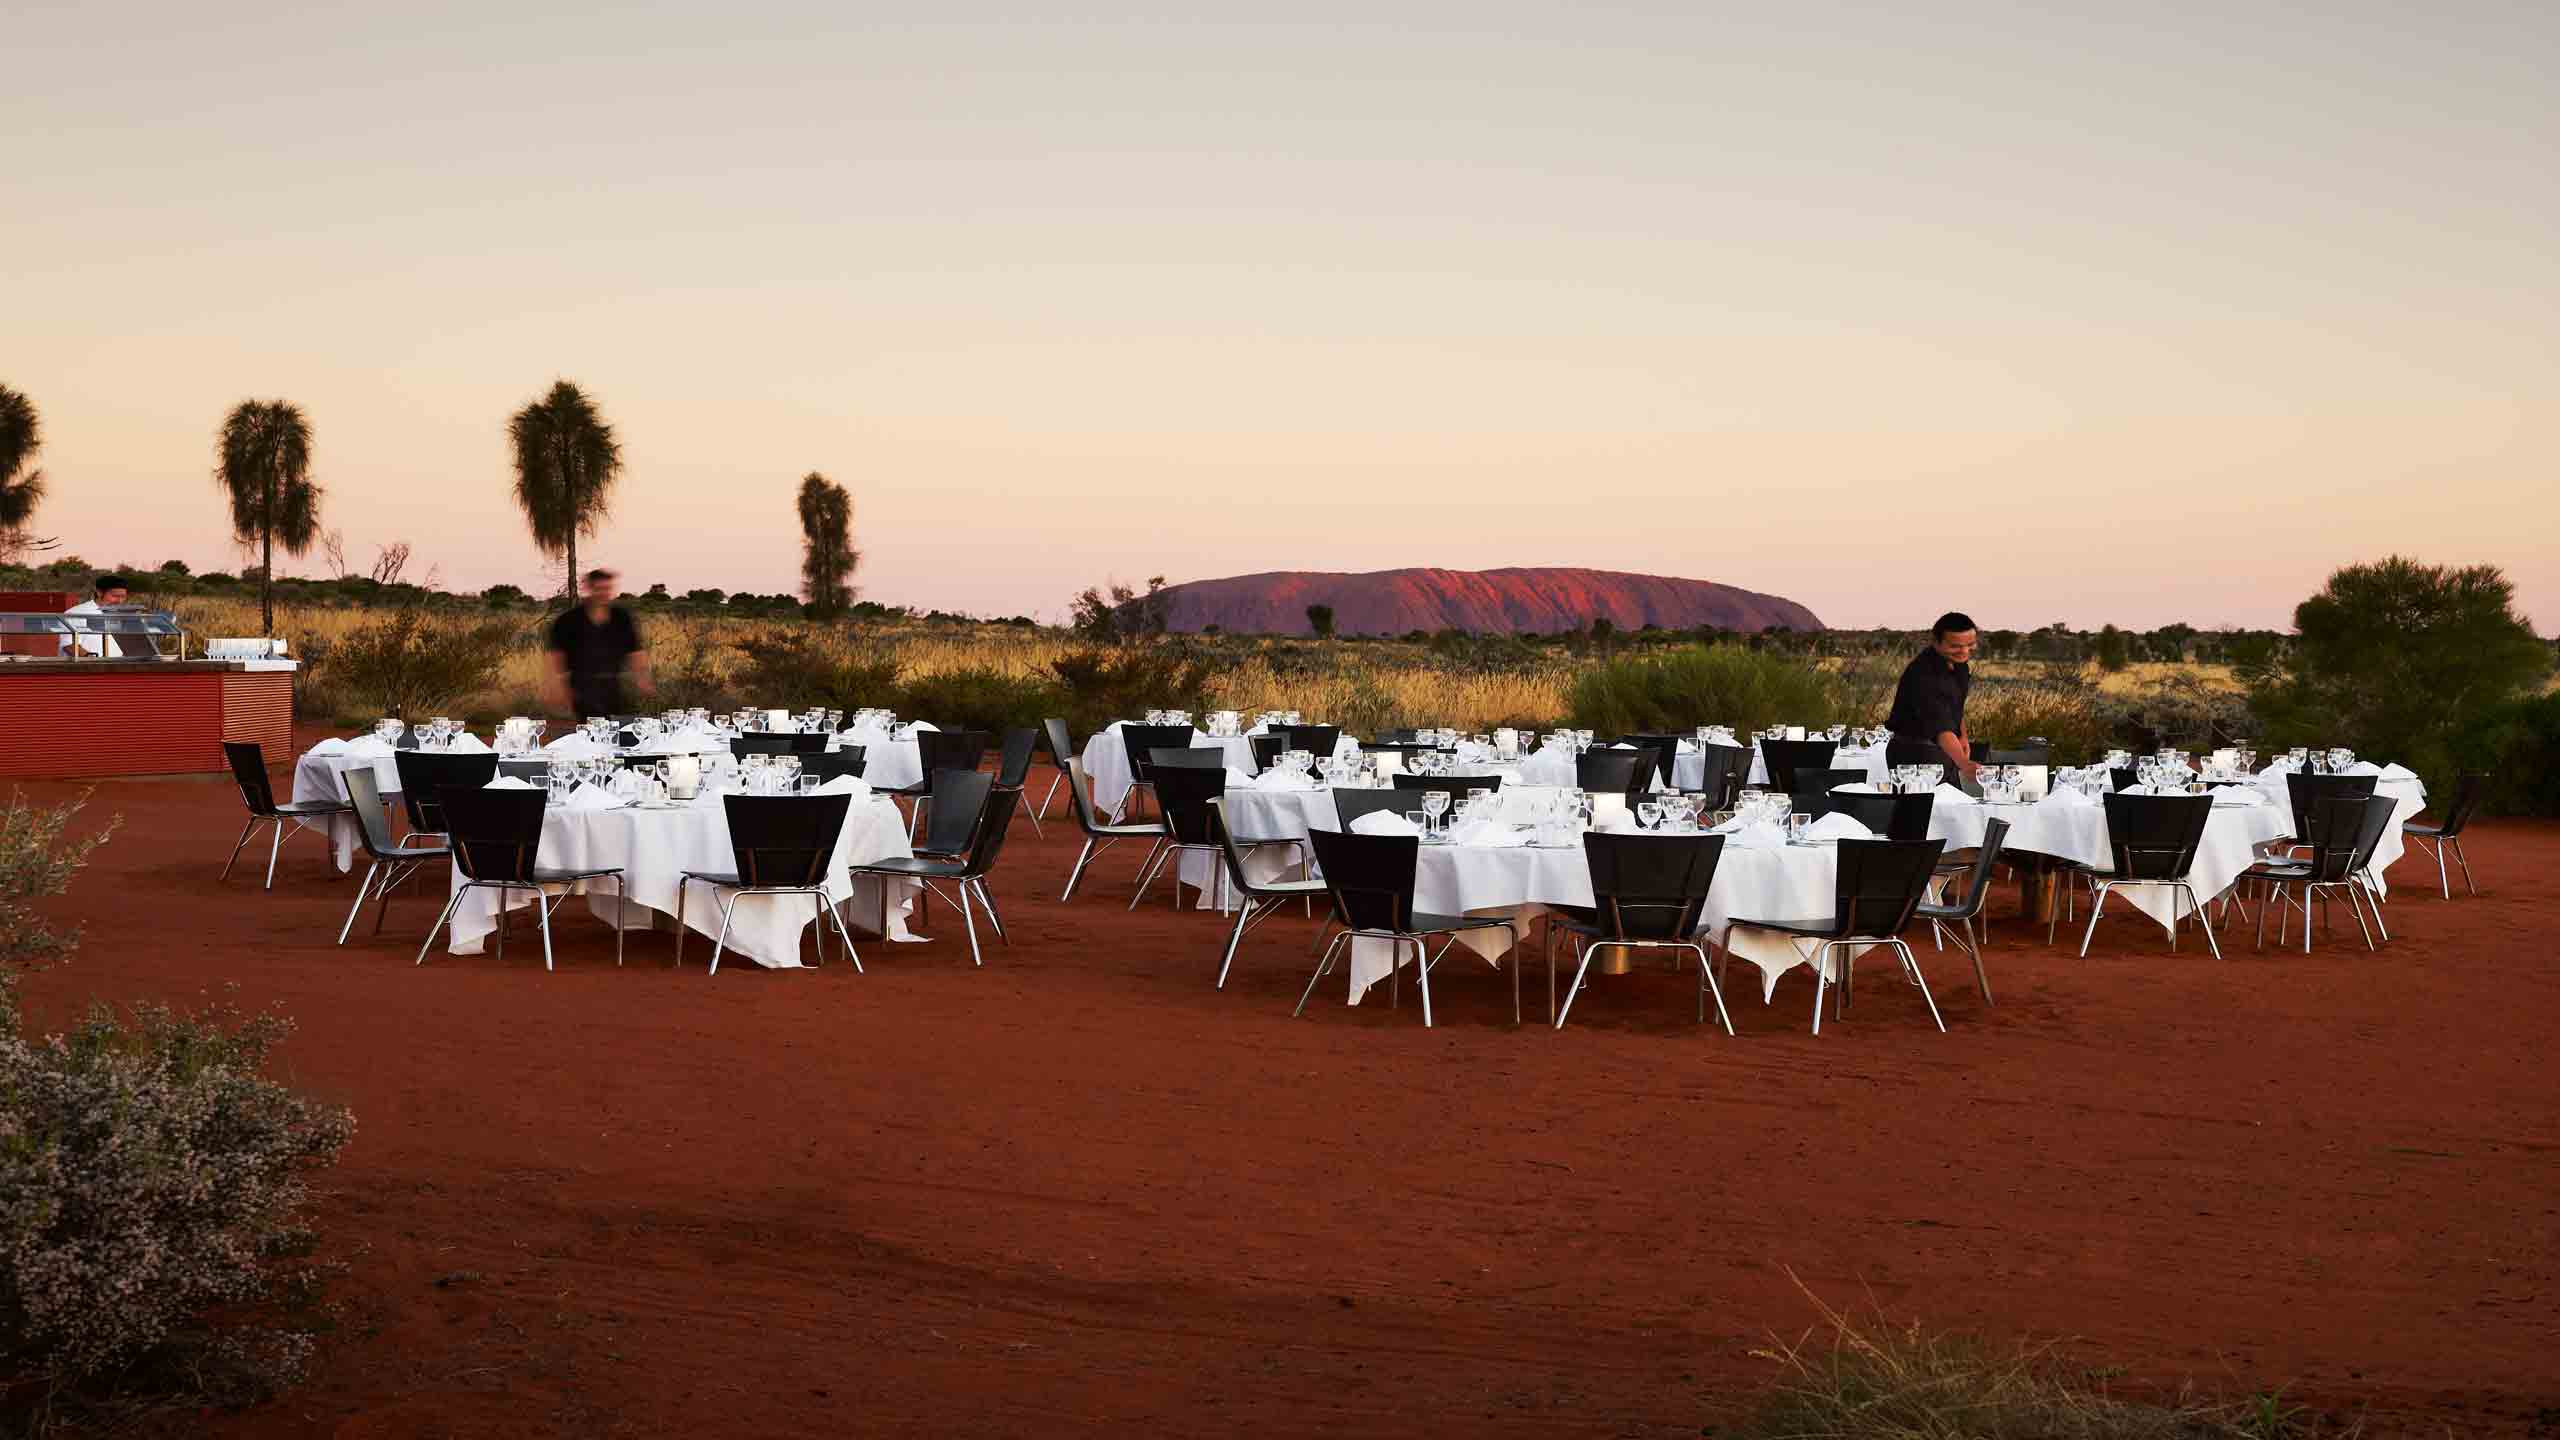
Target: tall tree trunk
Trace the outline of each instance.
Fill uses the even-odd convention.
[[[274,578],[273,573],[273,530],[275,522],[276,488],[272,465],[270,464],[266,487],[262,533],[261,591],[263,636],[274,636],[272,597]]]

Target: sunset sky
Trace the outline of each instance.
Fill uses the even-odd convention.
[[[1086,583],[1275,570],[1575,564],[1720,580],[1801,600],[1834,625],[1918,625],[1954,605],[1990,624],[2280,624],[2335,564],[2390,552],[2506,566],[2543,633],[2560,622],[2560,5],[1284,6],[1288,18],[1221,18],[1212,6],[881,9],[863,4],[228,6],[14,2],[0,96],[0,378],[42,408],[53,491],[35,526],[91,560],[236,566],[211,470],[214,427],[240,398],[289,397],[312,417],[325,514],[356,562],[401,538],[452,587],[540,583],[545,568],[510,500],[504,420],[560,376],[585,385],[618,428],[629,467],[591,556],[641,585],[795,588],[794,485],[815,468],[852,489],[869,599],[1050,618]]]

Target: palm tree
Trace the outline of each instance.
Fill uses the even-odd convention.
[[[33,403],[22,393],[0,384],[0,560],[19,550],[39,545],[24,536],[24,529],[45,493],[45,478],[41,470],[29,468],[29,463],[42,446],[41,424]]]
[[[854,591],[849,581],[861,557],[849,541],[853,507],[848,490],[813,471],[801,483],[796,504],[804,538],[803,582],[812,614],[821,619],[834,619],[850,604]]]
[[[219,431],[217,481],[229,495],[235,539],[244,544],[256,540],[261,546],[260,593],[264,633],[273,634],[274,550],[279,541],[292,556],[308,552],[317,536],[322,489],[310,479],[310,428],[304,414],[289,401],[244,401],[230,413]]]
[[[622,466],[619,443],[591,400],[575,385],[564,380],[513,416],[508,427],[516,472],[515,496],[523,508],[538,547],[545,553],[565,555],[568,595],[577,594],[577,538],[595,533],[606,512],[608,493]]]

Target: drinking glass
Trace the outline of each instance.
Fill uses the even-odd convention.
[[[1812,818],[1809,814],[1799,812],[1789,813],[1786,819],[1787,837],[1790,844],[1800,845],[1806,843]]]
[[[1435,829],[1438,828],[1440,817],[1447,812],[1450,806],[1450,796],[1448,792],[1439,790],[1424,791],[1420,802],[1425,815]]]
[[[1663,806],[1654,800],[1641,801],[1636,808],[1639,821],[1642,827],[1647,830],[1659,829],[1663,814]]]

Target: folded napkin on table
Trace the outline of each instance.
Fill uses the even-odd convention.
[[[472,733],[466,731],[455,734],[447,745],[447,749],[453,753],[486,753],[490,748],[488,744]]]
[[[368,734],[351,739],[346,746],[347,752],[376,758],[393,754],[395,748],[374,735]]]
[[[1390,811],[1379,811],[1358,817],[1349,827],[1352,833],[1367,835],[1385,835],[1419,837],[1420,831],[1413,823],[1400,814]]]
[[[1245,783],[1252,788],[1265,791],[1306,791],[1316,788],[1316,782],[1309,776],[1295,772],[1275,769],[1249,779]],[[1231,770],[1230,777],[1237,773]],[[1231,779],[1230,784],[1237,783]]]
[[[325,756],[345,753],[348,749],[348,742],[342,739],[331,737],[314,744],[309,753],[315,756]]]
[[[940,727],[930,722],[916,721],[912,723],[913,730],[923,732],[938,731]]]
[[[536,789],[531,783],[514,776],[500,776],[487,784],[482,788],[499,789]]]
[[[2056,808],[2089,808],[2100,803],[2094,798],[2086,795],[2072,787],[2056,787],[2038,804]]]
[[[1249,774],[1230,765],[1224,771],[1224,783],[1229,790],[1253,788],[1257,777]],[[1265,774],[1277,774],[1276,770]]]
[[[572,731],[548,743],[544,748],[549,752],[568,758],[578,759],[593,758],[610,752],[583,731]]]
[[[1932,792],[1937,804],[1962,804],[1971,805],[1980,803],[1978,799],[1967,794],[1959,788],[1942,782]]]
[[[1784,848],[1786,842],[1784,832],[1773,822],[1760,820],[1750,822],[1730,821],[1711,832],[1725,835],[1727,849],[1750,850],[1771,850]]]
[[[2268,804],[2268,799],[2263,793],[2248,785],[2228,785],[2212,790],[2215,805],[2225,807],[2253,807]]]
[[[2380,770],[2378,778],[2384,780],[2401,781],[2418,779],[2416,773],[2396,762],[2385,766]]]
[[[1835,811],[1816,820],[1806,829],[1807,838],[1815,840],[1867,839],[1874,838],[1874,832],[1851,815]]]
[[[1594,807],[1593,816],[1595,824],[1607,826],[1610,822],[1630,818],[1631,811],[1624,794],[1602,793],[1594,796]]]
[[[1453,843],[1463,846],[1489,848],[1514,848],[1526,845],[1528,838],[1525,833],[1508,825],[1492,821],[1476,820],[1457,827],[1452,836]]]
[[[603,788],[593,784],[581,784],[562,802],[564,808],[575,811],[588,811],[621,808],[625,803]]]
[[[2355,776],[2370,775],[2380,776],[2381,772],[2381,767],[2370,761],[2359,761],[2349,767],[2342,773]]]
[[[1632,743],[1621,741],[1606,748],[1618,750],[1625,750],[1637,748]]]
[[[839,775],[819,785],[817,794],[843,794],[853,796],[857,801],[869,798],[872,792],[867,782],[859,777],[848,775]]]

